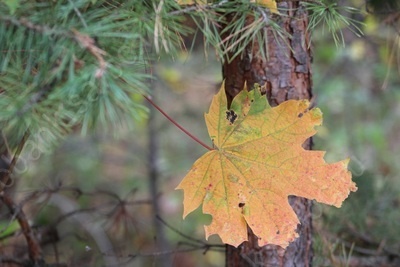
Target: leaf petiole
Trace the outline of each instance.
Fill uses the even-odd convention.
[[[215,150],[214,149],[207,145],[196,137],[194,136],[174,120],[167,114],[156,104],[147,96],[143,94],[143,97],[154,107],[162,114],[171,122],[182,131],[192,139],[207,149],[211,151],[211,150]]]

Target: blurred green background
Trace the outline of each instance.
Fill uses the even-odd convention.
[[[363,265],[365,258],[375,262],[380,255],[400,257],[400,163],[400,81],[399,77],[400,43],[396,25],[390,25],[386,17],[361,14],[363,37],[359,38],[344,29],[345,47],[336,47],[330,35],[322,28],[313,32],[313,63],[314,93],[316,104],[324,113],[324,122],[314,140],[314,149],[327,150],[326,161],[333,162],[347,157],[351,159],[350,168],[359,189],[348,198],[341,209],[318,204],[314,206],[314,233],[315,266],[374,266]],[[182,192],[174,190],[196,159],[206,150],[189,138],[151,107],[151,115],[139,122],[134,130],[120,130],[117,139],[105,129],[99,129],[86,136],[75,133],[66,138],[59,146],[33,151],[26,147],[23,153],[24,161],[17,164],[21,179],[17,190],[23,196],[37,189],[71,188],[62,192],[75,208],[88,209],[87,224],[104,226],[109,240],[122,265],[131,266],[160,266],[170,261],[175,266],[223,266],[225,254],[220,251],[206,251],[198,249],[191,252],[158,254],[153,252],[191,249],[194,242],[176,231],[204,242],[204,225],[210,222],[209,216],[201,214],[199,210],[182,220]],[[151,81],[153,101],[180,124],[200,139],[209,143],[203,115],[208,109],[212,97],[221,85],[221,66],[212,50],[204,51],[200,41],[192,51],[183,51],[172,59],[165,56],[152,64],[156,79]],[[99,242],[96,238],[98,234],[86,231],[82,226],[82,220],[62,220],[58,228],[63,239],[58,248],[60,260],[74,266],[83,263],[98,267],[108,257],[96,249]],[[45,196],[30,204],[29,215],[36,218],[35,224],[44,225],[67,210],[64,200],[50,199]],[[173,229],[156,219],[152,211],[149,175],[149,153],[153,153],[157,174],[157,198],[160,208],[159,214]],[[149,117],[153,117],[156,149],[149,150]],[[46,252],[47,258],[56,257],[54,250],[50,247]],[[209,243],[221,244],[218,238],[211,237]],[[352,1],[355,6],[363,7],[363,1]],[[123,206],[114,204],[122,200],[129,204]],[[155,225],[162,228],[161,232],[157,232]],[[109,192],[116,194],[120,199],[112,196]]]

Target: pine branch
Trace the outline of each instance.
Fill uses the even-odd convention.
[[[107,54],[105,51],[96,46],[94,39],[87,35],[82,33],[75,29],[71,29],[70,31],[56,28],[50,28],[46,25],[38,25],[31,22],[26,18],[22,18],[18,19],[8,16],[0,17],[0,21],[2,20],[7,23],[10,23],[16,26],[21,27],[25,27],[31,30],[41,33],[45,35],[51,35],[68,38],[74,41],[78,44],[85,49],[96,58],[99,64],[100,68],[96,73],[96,77],[102,76],[105,70],[107,64],[103,56]]]
[[[107,64],[103,56],[107,54],[104,50],[100,49],[95,43],[95,40],[89,36],[85,34],[83,34],[78,31],[72,28],[72,32],[74,36],[74,40],[75,40],[84,48],[97,59],[100,68],[96,71],[95,78],[100,78],[104,73],[106,69]]]
[[[67,1],[48,2],[44,5],[39,5],[35,2],[20,6],[12,16],[5,14],[0,9],[0,35],[4,36],[6,41],[0,43],[0,71],[7,74],[0,78],[0,91],[7,96],[7,101],[0,101],[0,123],[7,137],[12,136],[11,132],[20,132],[28,126],[34,132],[39,129],[49,129],[60,137],[74,125],[81,125],[82,132],[85,133],[99,124],[116,130],[122,126],[130,126],[134,120],[144,117],[145,107],[131,98],[131,94],[139,94],[146,93],[146,85],[142,82],[148,77],[144,72],[144,67],[149,56],[146,52],[148,45],[147,36],[154,35],[154,44],[159,52],[165,51],[173,54],[182,41],[181,36],[190,31],[183,22],[183,16],[168,14],[179,7],[174,0],[164,0],[153,6],[145,1],[127,0],[123,4],[100,0],[94,4],[90,1]],[[44,94],[42,92],[50,83],[53,88]],[[10,137],[13,149],[18,141]],[[49,120],[40,120],[44,114]]]
[[[222,6],[227,3],[228,3],[228,0],[223,0],[216,3],[208,5],[201,5],[197,4],[188,6],[182,9],[177,10],[170,12],[169,11],[169,15],[174,15],[187,14],[194,12],[204,12],[208,10],[216,9]]]
[[[358,13],[362,12],[358,9],[346,6],[341,6],[336,3],[332,3],[326,4],[320,1],[307,1],[303,3],[310,14],[308,29],[310,31],[314,30],[321,23],[323,27],[327,27],[330,34],[331,34],[336,46],[345,46],[344,38],[342,28],[347,28],[357,36],[360,37],[364,34],[363,33],[359,26],[362,23],[342,14],[345,13],[351,14],[354,13]]]

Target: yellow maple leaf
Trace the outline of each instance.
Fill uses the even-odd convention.
[[[309,102],[305,100],[290,100],[272,108],[257,89],[249,92],[245,89],[233,99],[231,110],[227,110],[227,101],[223,84],[221,90],[213,98],[209,112],[205,116],[208,131],[215,148],[197,160],[177,188],[184,190],[184,217],[201,205],[204,213],[212,215],[212,224],[205,226],[206,238],[217,233],[223,242],[236,246],[247,240],[247,224],[258,238],[259,245],[274,244],[284,248],[297,237],[296,229],[299,221],[288,201],[288,196],[293,195],[303,197],[339,207],[351,191],[356,191],[357,187],[351,180],[351,174],[347,169],[348,159],[328,165],[323,159],[324,151],[307,151],[301,146],[307,139],[316,133],[314,127],[322,123],[322,112],[317,108],[309,109]]]

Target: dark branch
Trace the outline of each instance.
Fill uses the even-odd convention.
[[[23,211],[21,207],[15,204],[13,200],[6,194],[3,191],[0,195],[0,198],[5,205],[6,205],[9,210],[11,214],[15,215],[25,238],[28,246],[28,252],[30,260],[35,263],[38,263],[42,261],[42,252],[41,248]]]

